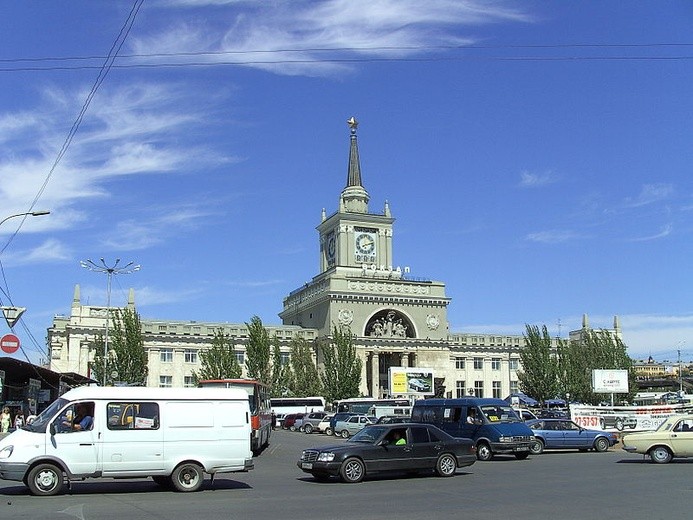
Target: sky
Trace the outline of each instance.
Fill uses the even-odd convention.
[[[8,219],[0,225],[0,304],[28,309],[14,329],[24,346],[14,357],[36,361],[46,356],[45,337],[55,315],[68,315],[76,283],[84,304],[106,305],[107,276],[80,267],[83,260],[140,264],[140,271],[112,277],[111,305],[124,306],[131,287],[142,319],[244,323],[257,314],[265,325],[278,325],[284,297],[319,273],[318,225],[323,211],[334,213],[347,176],[350,116],[356,117],[363,184],[370,194],[370,212],[381,212],[387,200],[394,218],[394,263],[410,267],[412,276],[444,281],[450,302],[448,316],[451,332],[523,334],[528,323],[563,337],[579,327],[586,313],[593,328],[611,328],[618,314],[630,357],[672,361],[693,359],[693,175],[693,3],[688,1],[582,2],[445,0],[273,0],[92,0],[4,2],[0,0],[0,220],[17,213],[45,210],[51,215]]]

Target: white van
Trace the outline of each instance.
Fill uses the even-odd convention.
[[[23,482],[34,495],[55,495],[64,490],[66,482],[102,477],[126,478],[149,477],[162,486],[169,486],[178,491],[196,491],[202,486],[205,471],[213,478],[216,473],[249,471],[254,468],[250,443],[251,430],[247,392],[239,389],[196,388],[93,387],[86,386],[68,391],[54,402],[31,423],[0,440],[0,478]],[[82,421],[82,430],[76,421],[80,419],[78,409],[86,412],[93,420]]]

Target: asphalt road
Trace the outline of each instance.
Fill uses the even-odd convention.
[[[162,489],[150,480],[90,480],[73,484],[68,494],[55,497],[32,497],[21,483],[0,481],[0,519],[31,519],[40,520],[77,518],[83,520],[164,519],[168,520],[335,519],[414,519],[418,520],[454,518],[531,520],[548,519],[687,519],[693,517],[690,499],[693,486],[693,459],[676,460],[668,465],[655,465],[640,456],[626,453],[618,445],[607,453],[549,452],[519,462],[513,457],[501,457],[460,470],[453,478],[392,476],[374,478],[358,484],[344,484],[340,482],[318,483],[295,467],[301,450],[312,445],[346,442],[319,434],[277,431],[273,436],[270,447],[255,459],[255,470],[248,473],[231,474],[216,478],[213,484],[208,479],[201,492],[181,494]]]

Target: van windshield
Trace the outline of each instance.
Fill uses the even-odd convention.
[[[60,409],[67,405],[69,401],[63,398],[59,398],[50,405],[38,415],[38,416],[32,423],[25,426],[23,428],[30,431],[42,433],[46,433],[47,426]]]
[[[522,422],[510,405],[506,406],[498,405],[483,405],[479,407],[486,420],[492,423],[503,422]]]

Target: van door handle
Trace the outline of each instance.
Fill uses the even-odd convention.
[[[95,444],[93,443],[81,443],[78,445],[83,446],[92,446]]]

